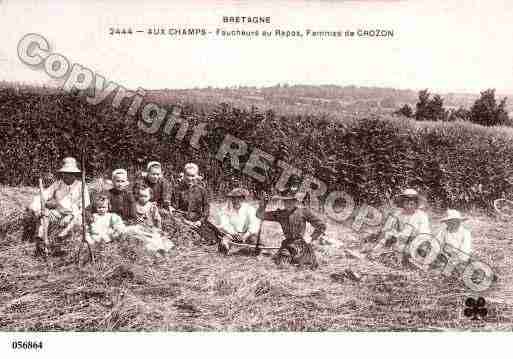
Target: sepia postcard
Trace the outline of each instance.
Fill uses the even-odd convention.
[[[436,355],[435,343],[446,355],[494,355],[500,344],[478,344],[474,333],[491,332],[490,342],[513,330],[513,130],[513,47],[513,4],[507,1],[323,0],[234,1],[180,0],[120,1],[0,0],[0,343],[8,358],[17,353],[51,356],[78,355],[160,355],[169,345],[175,356],[287,356],[381,354],[388,346],[397,355]]]

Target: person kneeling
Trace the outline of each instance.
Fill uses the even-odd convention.
[[[321,241],[325,234],[327,228],[326,223],[309,209],[301,205],[304,195],[291,188],[274,197],[273,199],[283,201],[284,209],[272,211],[265,211],[264,202],[261,203],[257,211],[257,217],[263,220],[276,222],[280,223],[285,238],[282,242],[279,250],[275,258],[275,262],[279,265],[286,261],[292,264],[305,265],[315,269],[318,265],[314,250],[310,244],[305,242],[304,238],[307,222],[314,227],[314,231],[311,236],[312,241],[318,240]]]

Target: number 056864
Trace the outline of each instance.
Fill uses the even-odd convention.
[[[13,341],[12,344],[12,348],[18,350],[39,350],[43,348],[43,343],[40,341]]]

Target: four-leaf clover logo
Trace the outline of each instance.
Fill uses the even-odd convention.
[[[467,298],[465,302],[466,309],[465,307],[464,312],[465,317],[469,317],[473,320],[477,320],[479,317],[483,318],[487,315],[488,311],[486,307],[485,308],[486,303],[485,299],[483,297],[479,297],[477,300],[473,298]]]

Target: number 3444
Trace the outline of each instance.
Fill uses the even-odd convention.
[[[15,349],[29,350],[32,349],[39,350],[43,349],[43,344],[40,340],[39,342],[35,341],[13,341],[12,344],[12,348]]]

